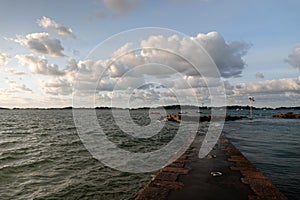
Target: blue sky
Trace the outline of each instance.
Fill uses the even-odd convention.
[[[248,104],[245,96],[252,95],[257,97],[257,106],[290,106],[300,105],[299,99],[300,91],[300,49],[299,27],[300,27],[299,1],[246,1],[230,0],[226,1],[216,0],[168,0],[164,1],[126,0],[100,0],[88,1],[80,0],[50,1],[28,0],[24,1],[8,0],[2,0],[0,10],[0,52],[3,58],[2,63],[0,58],[0,78],[1,82],[0,107],[58,107],[72,105],[72,96],[65,87],[72,85],[70,76],[75,74],[68,72],[62,72],[65,76],[55,74],[53,66],[55,63],[58,68],[55,72],[63,71],[72,59],[77,63],[83,62],[90,51],[98,44],[113,35],[131,29],[145,27],[161,27],[175,30],[195,38],[200,33],[207,34],[211,32],[216,32],[228,43],[235,41],[245,45],[243,50],[231,49],[235,55],[241,53],[240,57],[244,62],[238,66],[241,71],[238,76],[221,77],[228,85],[228,104]],[[18,37],[25,39],[27,34],[47,32],[45,37],[55,39],[60,42],[63,56],[56,56],[30,48],[28,44],[29,40],[16,41]],[[36,22],[44,16],[54,24],[70,29],[75,37],[63,36],[56,33],[53,27],[43,27]],[[24,55],[31,55],[31,57],[47,60],[48,65],[40,66],[49,69],[37,69],[34,63],[25,61]],[[100,91],[106,101],[101,101],[103,105],[109,105],[110,90]],[[143,91],[142,96],[146,94],[162,93],[162,91]],[[224,64],[228,57],[218,58],[219,54],[210,56],[216,59],[224,59]],[[207,42],[201,36],[201,42]],[[204,98],[199,101],[208,102]],[[232,61],[231,65],[238,65]],[[51,73],[47,74],[50,68]],[[214,49],[210,53],[215,53]]]

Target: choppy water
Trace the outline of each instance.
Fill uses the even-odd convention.
[[[128,199],[133,197],[145,184],[149,179],[149,174],[130,174],[114,170],[104,166],[97,160],[92,157],[82,144],[77,134],[74,124],[71,110],[11,110],[7,111],[0,111],[0,199],[104,199]]]
[[[91,156],[81,142],[76,131],[71,110],[0,110],[0,199],[133,199],[139,191],[150,179],[152,173],[134,174],[117,171],[105,166]],[[273,111],[257,111],[253,121],[246,120],[225,123],[225,129],[226,133],[237,147],[260,169],[291,199],[296,199],[300,193],[298,188],[300,178],[297,173],[299,173],[300,144],[300,124],[298,120],[271,119]],[[126,148],[131,151],[142,152],[154,150],[169,142],[173,138],[179,126],[172,124],[166,126],[160,133],[158,138],[140,143],[133,142],[119,132],[111,121],[110,111],[98,109],[97,114],[100,122],[106,130],[111,133],[111,140],[119,144],[120,148]],[[148,110],[136,110],[131,114],[137,123],[148,124],[150,119],[147,114]],[[233,112],[229,114],[247,114]]]
[[[250,161],[266,175],[289,199],[300,199],[300,143],[300,119],[286,119],[272,118],[273,114],[289,112],[286,110],[267,111],[256,110],[254,113],[254,120],[245,120],[230,122],[225,126],[224,130],[230,139]],[[232,112],[230,113],[237,115],[242,114],[246,115],[249,111],[238,111]]]

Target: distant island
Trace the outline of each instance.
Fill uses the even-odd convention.
[[[98,109],[96,110],[105,109],[121,109],[125,110],[130,109],[128,110],[148,109],[165,109],[169,110],[170,109],[176,109],[180,110],[181,108],[186,109],[205,110],[218,109],[237,110],[249,110],[250,107],[247,105],[248,106],[236,105],[227,106],[211,107],[203,106],[183,105],[165,105],[167,106],[149,107],[129,108],[108,107],[104,107],[86,108],[87,107],[73,108],[72,106],[57,108],[8,108],[0,107],[0,110],[24,110],[28,109],[33,110],[61,110],[80,109]],[[300,106],[296,106],[292,107],[278,107],[274,108],[268,107],[252,107],[253,110],[300,110]]]

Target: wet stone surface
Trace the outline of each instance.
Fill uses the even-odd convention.
[[[287,199],[262,173],[245,158],[241,152],[237,149],[222,135],[218,142],[211,152],[205,158],[199,159],[197,151],[200,147],[204,135],[198,134],[189,148],[179,159],[158,171],[147,186],[144,188],[136,198],[137,200],[156,199],[170,199],[174,200],[179,199],[245,199],[253,200],[270,199]],[[212,176],[210,172],[221,172],[222,176]]]

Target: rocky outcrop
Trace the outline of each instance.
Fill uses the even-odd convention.
[[[165,121],[168,121],[181,122],[181,115],[168,115],[162,119]]]
[[[273,115],[274,118],[281,118],[292,119],[296,119],[296,118],[300,119],[300,114],[295,114],[292,112],[288,112],[286,113]]]
[[[187,121],[194,121],[207,122],[211,121],[211,116],[193,116],[177,114],[178,115],[169,115],[163,118],[164,121],[172,121],[176,122]],[[229,116],[214,116],[214,119],[220,120],[224,120],[225,117],[225,121],[229,121],[240,120],[245,118],[247,117],[237,116],[231,116],[227,115]]]

